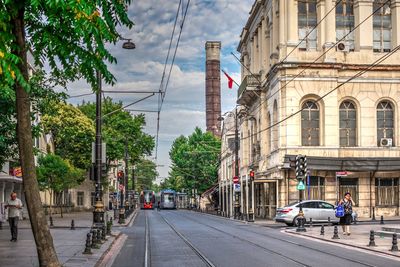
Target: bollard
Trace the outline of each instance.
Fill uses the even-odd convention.
[[[370,247],[374,247],[376,246],[375,241],[375,237],[374,230],[371,230],[370,233],[370,240],[368,245],[366,245]]]
[[[399,250],[398,251],[397,238],[397,233],[393,233],[392,246],[393,247],[389,250],[393,252],[398,252]]]
[[[312,218],[310,218],[309,227],[310,228],[312,228],[313,224],[313,222]]]
[[[50,227],[51,227],[55,226],[53,224],[53,220],[52,216],[49,217],[50,223]]]
[[[112,222],[107,222],[107,230],[106,234],[109,235],[111,235],[111,228]]]
[[[325,231],[324,229],[324,225],[322,225],[321,228],[320,235],[324,235]]]
[[[334,227],[334,234],[332,238],[333,239],[340,239],[338,235],[338,229],[336,224]]]
[[[96,230],[92,229],[91,232],[92,237],[91,248],[96,249],[98,249],[99,248],[97,240],[97,237]]]
[[[75,224],[73,219],[71,222],[71,226],[70,230],[75,230]]]
[[[331,224],[331,219],[332,218],[328,217],[328,226],[332,225]]]
[[[375,214],[375,207],[372,207],[372,221],[376,221]]]
[[[91,233],[89,233],[91,232],[87,233],[86,243],[85,245],[85,249],[83,253],[84,254],[92,254],[91,249]]]
[[[2,223],[3,223],[0,219],[0,229],[2,229]]]
[[[104,241],[108,240],[106,238],[106,227],[107,226],[103,225],[102,229],[101,233],[102,231],[102,240]]]
[[[102,233],[101,235],[101,229],[97,229],[96,234],[97,232],[97,238],[96,236],[97,242],[97,243],[101,245],[102,243],[101,237]]]
[[[381,217],[380,224],[384,224],[383,214],[382,216],[381,214]]]

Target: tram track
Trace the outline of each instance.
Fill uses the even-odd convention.
[[[302,244],[297,243],[292,241],[276,237],[272,235],[256,232],[248,229],[242,228],[240,229],[247,232],[264,236],[276,240],[294,245],[314,251],[318,252],[332,256],[355,263],[365,266],[372,267],[378,267],[374,265],[339,255],[315,248]],[[305,263],[304,263],[292,258],[288,257],[282,253],[269,249],[249,240],[246,239],[220,229],[203,222],[199,222],[198,220],[195,220],[186,215],[179,213],[176,214],[183,217],[198,224],[206,226],[217,231],[228,235],[253,245],[267,251],[278,255],[290,260],[303,266],[311,266]]]
[[[160,214],[162,213],[157,213],[170,228],[178,235],[193,252],[206,264],[206,266],[212,267],[216,267],[215,266],[205,255],[188,240],[180,231],[176,229],[176,227],[169,222],[165,217]]]

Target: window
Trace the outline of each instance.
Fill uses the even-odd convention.
[[[399,182],[398,178],[376,178],[375,181],[375,201],[376,201],[375,205],[378,206],[397,206],[399,201],[398,180]]]
[[[318,202],[310,201],[312,202],[307,202],[301,203],[303,209],[304,208],[318,208]],[[300,204],[299,204],[295,207],[300,207]]]
[[[334,206],[328,203],[324,202],[319,202],[319,208],[324,209],[332,209],[330,210],[334,209]]]
[[[84,200],[84,192],[77,192],[77,206],[83,206]]]
[[[302,40],[298,48],[305,51],[316,50],[317,46],[317,29],[315,28],[317,24],[317,14],[316,10],[317,0],[298,0],[298,30],[299,40]]]
[[[351,194],[352,198],[356,205],[354,206],[358,206],[359,205],[358,200],[358,178],[338,178],[339,180],[339,189],[340,199],[343,199],[346,192],[348,192]]]
[[[319,109],[315,101],[309,100],[304,103],[302,107],[301,117],[302,139],[302,146],[319,146],[320,124],[320,118]]]
[[[272,144],[272,150],[274,150],[278,148],[278,143],[279,139],[278,134],[278,111],[277,102],[275,99],[273,107],[273,122],[272,133],[273,137]]]
[[[340,141],[340,146],[343,147],[352,147],[356,146],[357,123],[356,114],[356,110],[355,106],[352,102],[348,101],[344,101],[340,106],[339,109],[340,123],[339,121]]]
[[[390,52],[391,48],[391,16],[390,1],[382,0],[374,0],[373,7],[374,11],[378,10],[373,16],[373,48],[374,52]]]
[[[382,138],[387,138],[392,139],[392,145],[394,145],[393,139],[394,125],[394,113],[392,104],[388,101],[383,101],[378,104],[377,111],[377,142],[379,147]]]
[[[309,200],[310,199],[319,199],[323,200],[325,199],[324,182],[324,178],[322,177],[314,176],[310,176],[309,181],[309,191],[307,188],[306,194]]]
[[[96,193],[95,192],[91,192],[91,206],[95,206],[96,200]]]
[[[352,31],[354,28],[354,23],[353,0],[337,0],[338,3],[336,7],[336,39],[337,41],[341,40],[347,42],[349,46],[350,51],[354,51],[354,31]]]

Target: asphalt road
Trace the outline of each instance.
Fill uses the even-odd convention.
[[[116,267],[147,266],[157,267],[162,266],[221,266],[238,267],[249,266],[253,267],[264,266],[319,266],[328,267],[333,266],[350,267],[365,266],[400,266],[400,261],[395,259],[376,255],[343,247],[323,243],[288,235],[275,228],[269,228],[251,224],[245,224],[219,217],[182,210],[164,210],[160,211],[152,210],[141,210],[132,226],[121,230],[129,237],[112,265]]]

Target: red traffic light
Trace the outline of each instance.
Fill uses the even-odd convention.
[[[254,179],[255,175],[255,172],[254,171],[250,171],[249,175],[251,179]]]
[[[120,170],[119,172],[118,170],[117,177],[119,178],[123,178],[124,174],[122,170]]]

